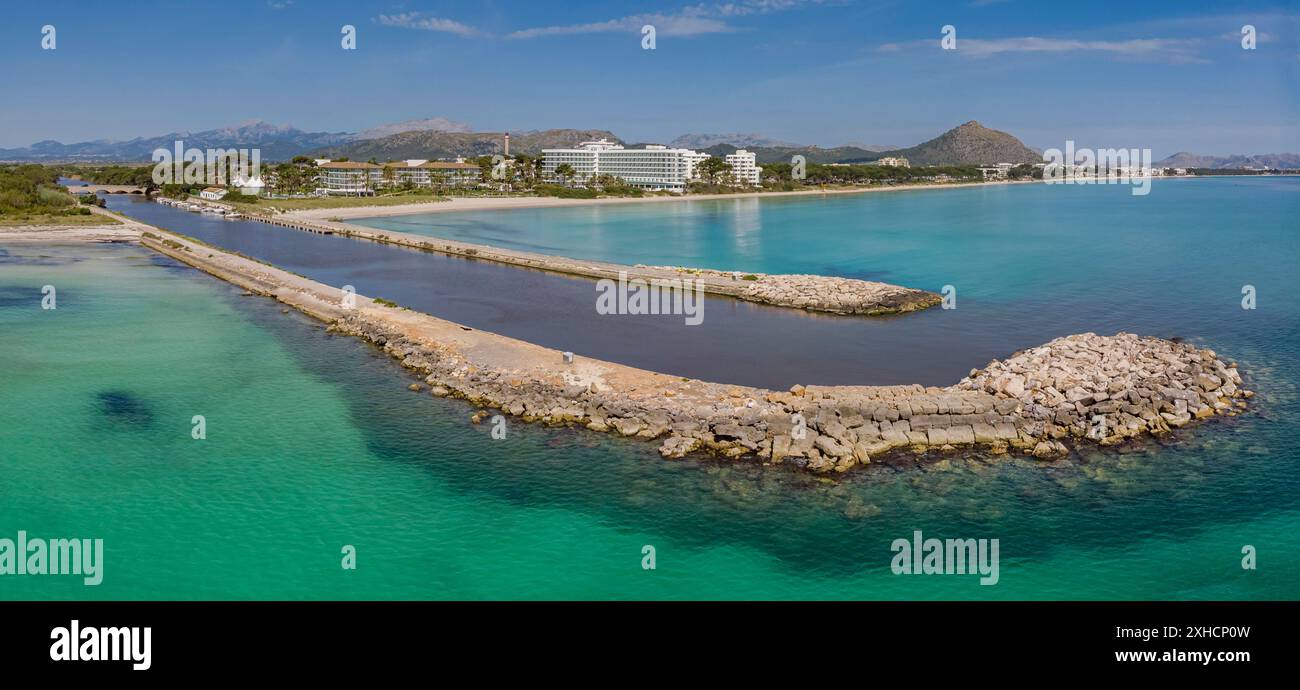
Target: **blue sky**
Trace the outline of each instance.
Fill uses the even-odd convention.
[[[628,141],[665,141],[686,132],[754,132],[794,142],[834,145],[849,142],[912,145],[970,119],[1010,132],[1037,148],[1062,147],[1066,138],[1093,147],[1151,147],[1158,158],[1182,149],[1209,154],[1300,151],[1300,2],[1046,2],[1029,0],[893,1],[732,0],[728,2],[501,2],[248,0],[216,3],[137,1],[113,4],[67,2],[7,4],[0,25],[0,147],[25,146],[39,140],[118,139],[215,128],[255,118],[312,131],[352,131],[411,118],[444,117],[487,131],[565,127],[609,129]],[[1257,27],[1257,49],[1242,50],[1240,32],[1245,23]],[[342,50],[340,26],[357,27],[357,51]],[[957,50],[945,51],[939,45],[942,25],[956,28]],[[656,50],[642,50],[640,26],[656,25]],[[57,50],[41,50],[41,27],[56,27]]]

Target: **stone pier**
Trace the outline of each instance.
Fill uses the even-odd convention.
[[[271,296],[330,324],[330,331],[361,337],[420,374],[434,396],[460,397],[479,407],[496,409],[529,422],[583,426],[591,430],[658,442],[660,454],[669,459],[701,452],[728,458],[754,457],[766,463],[787,463],[816,472],[845,471],[884,453],[978,448],[995,454],[1017,452],[1048,460],[1066,455],[1073,444],[1114,444],[1129,438],[1158,434],[1214,416],[1236,414],[1251,396],[1234,364],[1220,359],[1215,352],[1174,341],[1123,333],[1105,337],[1089,333],[1064,337],[994,362],[950,386],[796,386],[785,392],[688,379],[576,356],[461,325],[357,295],[350,308],[341,290],[157,229],[143,235],[144,245],[256,293]]]

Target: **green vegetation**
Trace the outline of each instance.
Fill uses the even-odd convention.
[[[566,162],[556,167],[555,174],[560,178],[566,187],[577,173],[572,166]]]
[[[398,304],[390,300],[385,299],[383,298],[377,297],[373,299],[374,303],[378,304],[392,308],[402,308]]]
[[[982,180],[983,176],[977,166],[922,166],[906,168],[864,164],[833,165],[825,164],[807,164],[805,177],[801,182],[806,185],[865,184],[904,184],[934,182],[969,182]],[[787,163],[767,163],[763,167],[763,178],[778,182],[800,182],[791,179],[791,165]]]
[[[196,195],[203,187],[199,185],[173,184],[167,184],[159,188],[159,194],[166,197],[174,199],[185,199],[192,195]]]
[[[277,194],[289,195],[304,194],[310,194],[316,190],[316,169],[311,159],[300,156],[289,163],[282,163],[272,167],[270,177],[273,181],[272,191]]]
[[[709,157],[698,163],[695,169],[698,175],[711,186],[718,186],[724,178],[729,177],[731,172],[732,166],[726,163],[723,159],[716,157]]]
[[[80,179],[89,183],[109,185],[136,185],[145,187],[149,189],[157,187],[152,180],[153,165],[106,165],[100,166],[68,165],[55,170],[63,176]]]
[[[447,201],[445,197],[436,196],[428,189],[397,194],[369,197],[317,197],[282,199],[264,198],[257,199],[241,195],[237,192],[233,192],[222,199],[220,203],[227,204],[243,212],[254,214],[269,215],[279,211],[381,206],[432,203]]]
[[[58,185],[59,171],[55,168],[32,164],[22,165],[0,165],[0,225],[64,225],[111,224],[117,221],[104,217],[95,215],[62,187]]]
[[[1188,174],[1196,176],[1210,175],[1214,176],[1229,175],[1253,175],[1276,174],[1293,174],[1295,171],[1278,169],[1261,170],[1253,169],[1227,168],[1186,168]]]
[[[1043,176],[1043,168],[1035,166],[1031,164],[1020,164],[1011,169],[1008,174],[1008,179],[1015,180],[1037,179],[1041,180]]]
[[[597,190],[588,188],[574,188],[549,184],[542,184],[535,186],[534,191],[541,196],[549,196],[568,199],[594,199],[601,195]]]

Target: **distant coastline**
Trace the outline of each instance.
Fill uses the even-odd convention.
[[[785,191],[745,192],[730,194],[707,194],[643,197],[609,197],[590,199],[572,199],[553,197],[452,197],[448,202],[436,204],[406,204],[380,207],[366,206],[291,211],[283,213],[277,217],[304,220],[315,220],[373,218],[434,213],[562,207],[640,203],[675,202],[757,198],[774,198],[839,195],[897,191],[945,189],[1041,183],[1041,180],[1008,181],[997,180],[971,183],[943,183]]]
[[[743,192],[732,194],[690,194],[675,196],[631,197],[606,197],[591,199],[573,199],[553,197],[521,196],[499,197],[452,197],[442,203],[419,203],[384,206],[364,206],[288,211],[275,217],[308,221],[333,220],[344,221],[362,218],[376,218],[443,213],[626,204],[760,198],[779,198],[967,188],[976,187],[1045,184],[1044,180],[1028,180],[995,180],[965,183],[935,183],[788,191]],[[1206,178],[1232,178],[1255,179],[1262,177],[1300,177],[1298,170],[1295,174],[1286,173],[1265,175],[1209,174],[1166,176],[1155,178],[1160,183],[1173,180],[1192,180]]]

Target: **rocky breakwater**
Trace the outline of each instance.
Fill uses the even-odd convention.
[[[1051,439],[1088,438],[1107,446],[1147,433],[1159,434],[1217,414],[1235,414],[1254,393],[1242,389],[1242,380],[1235,363],[1225,363],[1211,350],[1169,340],[1123,333],[1108,338],[1089,333],[1064,337],[993,363],[956,385],[959,390],[988,393],[1001,401],[1014,401],[1032,436]]]
[[[434,395],[460,397],[481,408],[495,408],[529,422],[570,425],[642,439],[662,439],[659,454],[672,459],[698,452],[729,458],[756,457],[766,464],[786,463],[817,472],[844,471],[889,453],[939,453],[978,448],[990,454],[1017,452],[1048,460],[1068,454],[1069,444],[1112,443],[1146,434],[1159,434],[1218,414],[1235,415],[1253,394],[1244,388],[1235,364],[1220,360],[1215,352],[1174,341],[1128,334],[1067,336],[989,364],[952,386],[795,386],[785,392],[687,379],[582,357],[467,327],[356,294],[350,307],[343,291],[163,230],[152,229],[141,236],[143,245],[257,293],[269,296],[329,323],[331,331],[364,338],[421,375]]]
[[[661,439],[660,454],[671,459],[698,452],[729,458],[755,457],[766,463],[787,463],[816,472],[842,472],[889,452],[949,452],[977,446],[992,454],[1018,452],[1048,461],[1068,454],[1070,443],[1112,442],[1146,433],[1159,434],[1197,419],[1234,411],[1250,393],[1242,389],[1235,366],[1220,361],[1213,352],[1170,341],[1122,334],[1106,337],[1089,334],[1065,337],[990,365],[954,386],[795,386],[787,392],[683,379],[580,358],[569,364],[559,364],[559,352],[525,366],[486,365],[467,349],[428,343],[382,321],[355,314],[335,321],[332,330],[366,338],[423,375],[434,395],[463,397],[478,406],[497,409],[531,422],[570,425],[642,439]]]
[[[942,302],[942,296],[931,292],[873,281],[807,274],[769,274],[637,265],[636,269],[676,273],[680,276],[699,280],[726,288],[724,293],[748,301],[776,306],[791,307],[810,311],[849,315],[866,315],[870,316],[905,313],[926,309]]]

